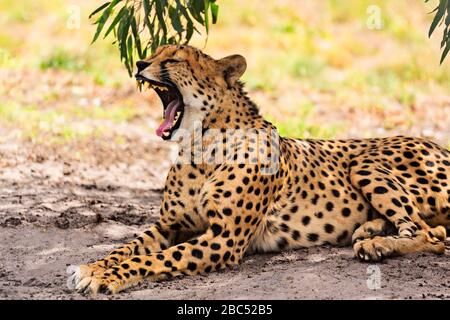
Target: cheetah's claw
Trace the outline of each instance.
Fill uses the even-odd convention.
[[[94,266],[82,265],[70,265],[66,271],[69,276],[67,280],[67,287],[71,290],[75,290],[79,292],[85,292],[88,287],[94,294],[99,290],[96,288],[96,281],[92,281],[92,279],[96,279],[104,273],[104,269],[99,267]],[[92,290],[93,289],[97,289],[97,290]]]
[[[376,237],[376,238],[360,240],[355,243],[353,248],[356,256],[359,260],[367,262],[377,262],[382,260],[393,253],[393,248],[390,246],[388,241],[383,241],[387,238]]]

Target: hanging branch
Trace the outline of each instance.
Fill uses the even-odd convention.
[[[92,43],[96,41],[103,32],[103,39],[112,33],[120,53],[120,58],[127,69],[130,76],[132,77],[135,58],[142,59],[155,51],[158,46],[166,44],[188,44],[194,32],[201,33],[198,29],[204,29],[207,37],[211,23],[216,24],[219,8],[215,0],[113,0],[105,3],[91,13],[89,18],[96,17],[95,23],[97,27]]]
[[[450,0],[440,0],[438,6],[431,12],[436,12],[436,13],[429,30],[429,38],[433,33],[438,25],[445,24],[443,32],[443,38],[441,42],[441,48],[443,51],[441,56],[440,63],[442,64],[445,58],[450,50]],[[426,3],[430,0],[425,0]]]

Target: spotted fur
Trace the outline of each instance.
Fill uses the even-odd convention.
[[[208,272],[240,264],[245,253],[276,251],[326,244],[343,246],[353,244],[355,256],[364,261],[378,261],[387,256],[421,251],[442,254],[445,249],[446,226],[450,226],[450,151],[424,139],[398,136],[389,138],[341,140],[303,140],[280,138],[275,146],[270,139],[262,138],[262,144],[269,147],[266,156],[275,148],[281,153],[272,172],[262,172],[268,164],[240,162],[174,164],[168,173],[159,220],[133,241],[113,251],[105,258],[92,264],[70,267],[72,285],[78,290],[118,292],[144,279],[154,280]],[[249,129],[276,132],[276,128],[264,119],[243,90],[243,86],[238,80],[245,70],[245,59],[239,55],[215,60],[194,48],[186,46],[163,46],[145,62],[148,66],[141,73],[149,77],[169,77],[183,96],[186,111],[180,127],[189,130],[194,119],[201,120],[203,130],[216,129],[222,134],[228,129]],[[238,137],[226,159],[236,159],[236,150],[245,144]],[[245,145],[250,149],[259,145],[251,138]],[[250,155],[246,152],[243,160],[250,160]]]

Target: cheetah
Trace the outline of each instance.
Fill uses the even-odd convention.
[[[158,48],[154,55],[137,63],[136,78],[140,87],[153,88],[161,99],[164,120],[155,133],[165,140],[176,141],[180,147],[179,156],[168,172],[158,221],[130,243],[114,250],[105,258],[90,264],[68,267],[68,286],[82,293],[117,293],[146,279],[151,280],[169,279],[176,276],[201,274],[239,265],[246,254],[258,252],[272,252],[326,244],[338,246],[352,245],[357,259],[374,262],[390,256],[418,252],[445,253],[446,227],[450,227],[450,152],[436,144],[421,138],[399,136],[384,138],[341,140],[303,140],[279,137],[275,127],[261,116],[257,107],[249,98],[240,79],[246,69],[246,59],[238,54],[216,60],[191,46],[166,45]]]

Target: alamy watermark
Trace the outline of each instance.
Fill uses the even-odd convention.
[[[366,25],[369,30],[380,30],[384,27],[382,16],[382,12],[381,8],[377,5],[371,5],[367,7],[366,12],[368,15],[366,22]]]
[[[68,19],[67,17],[66,26],[69,30],[75,30],[80,29],[81,25],[81,7],[77,5],[72,4],[67,7]]]
[[[376,290],[381,289],[381,271],[379,266],[375,265],[370,265],[369,267],[368,265],[366,272],[369,276],[366,281],[366,282],[368,289],[372,290]]]
[[[278,132],[272,128],[266,129],[213,129],[203,130],[201,121],[195,121],[191,130],[180,128],[175,131],[171,139],[173,141],[177,141],[179,149],[178,156],[175,160],[175,164],[257,164],[260,170],[262,175],[272,175],[278,172],[280,164],[280,138]]]

